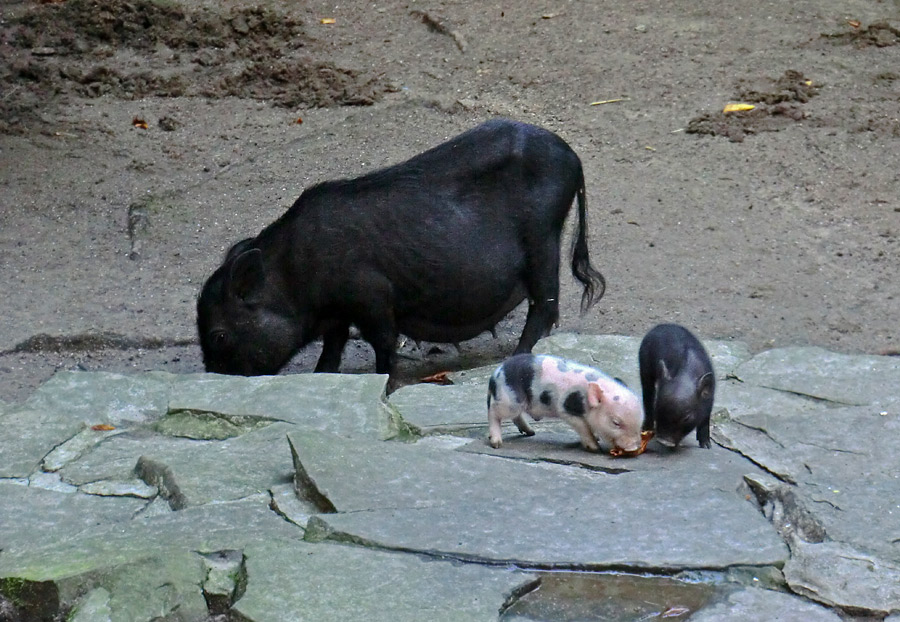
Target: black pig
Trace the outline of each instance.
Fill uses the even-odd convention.
[[[590,264],[586,234],[585,184],[580,159],[561,138],[541,128],[507,120],[491,120],[405,162],[353,179],[324,182],[306,189],[286,213],[254,237],[236,243],[202,288],[197,305],[199,335],[206,371],[246,375],[277,373],[299,349],[322,336],[323,349],[315,371],[337,372],[352,324],[374,348],[377,373],[390,373],[398,334],[425,341],[458,343],[490,329],[527,297],[531,306],[515,353],[528,352],[558,319],[560,240],[564,219],[577,198],[577,226],[572,245],[571,273],[583,284],[582,311],[602,296],[606,281]]]
[[[639,350],[639,363],[645,413],[644,429],[653,431],[655,426],[656,438],[665,446],[675,448],[692,429],[696,428],[696,436],[700,446],[710,448],[710,416],[714,399],[715,379],[710,358],[699,340],[688,329],[676,324],[661,324],[649,331],[642,341]]]

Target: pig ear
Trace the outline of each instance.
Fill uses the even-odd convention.
[[[699,379],[697,383],[697,393],[700,399],[707,399],[712,395],[714,378],[713,373],[708,372]]]
[[[664,380],[669,381],[673,379],[664,360],[660,359],[658,363],[658,376]]]
[[[589,408],[595,408],[601,404],[604,400],[604,393],[599,384],[595,382],[590,382],[587,387],[587,395]]]
[[[260,249],[252,249],[241,253],[234,258],[229,271],[228,290],[232,295],[245,301],[251,301],[254,295],[262,285],[265,278]]]

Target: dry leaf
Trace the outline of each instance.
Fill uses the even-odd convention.
[[[148,125],[146,121],[137,117],[134,117],[132,123],[134,127],[142,129],[148,129]]]
[[[335,18],[323,18],[319,20],[321,24],[335,24],[336,22]]]
[[[588,105],[593,106],[602,105],[606,104],[619,102],[628,100],[628,98],[614,98],[616,99],[611,99],[592,102]]]
[[[730,103],[725,106],[722,113],[728,113],[753,110],[755,107],[755,105],[743,103]]]
[[[91,427],[92,431],[111,431],[117,429],[113,426],[108,424],[98,424]]]
[[[451,385],[453,384],[452,380],[448,378],[449,371],[443,371],[432,375],[421,378],[419,382],[427,383],[431,383],[443,385]]]
[[[645,430],[641,432],[641,443],[640,448],[634,451],[628,452],[616,447],[610,450],[610,457],[635,457],[645,452],[648,444],[655,434],[652,430]]]
[[[861,26],[861,22],[857,20],[847,20],[847,22],[852,28],[857,29]]]
[[[295,124],[302,124],[303,122],[302,118],[298,117],[295,122]]]

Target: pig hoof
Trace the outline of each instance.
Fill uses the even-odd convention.
[[[502,443],[502,441],[498,439],[498,440],[491,439],[490,438],[489,443],[492,448],[496,449],[500,447]]]
[[[524,435],[530,437],[535,435],[535,431],[533,430],[528,430],[523,432]]]

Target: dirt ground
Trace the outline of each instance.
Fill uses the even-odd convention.
[[[202,371],[194,324],[197,291],[233,241],[258,233],[313,182],[356,175],[403,160],[491,117],[504,116],[541,125],[562,135],[582,157],[586,172],[592,261],[607,276],[607,294],[586,316],[578,317],[578,284],[564,271],[560,330],[641,335],[658,321],[679,321],[703,337],[745,340],[754,350],[805,343],[846,352],[897,353],[900,341],[900,1],[866,0],[773,2],[548,0],[539,2],[423,0],[344,1],[2,0],[0,21],[0,401],[19,402],[57,369]],[[496,341],[487,336],[460,345],[405,343],[400,372],[405,378],[499,359],[513,349],[525,316],[521,308],[502,324]],[[373,358],[367,344],[355,339],[344,354],[347,371],[372,371]],[[312,370],[316,346],[293,360],[286,373]],[[753,111],[722,113],[728,103],[753,104]]]

